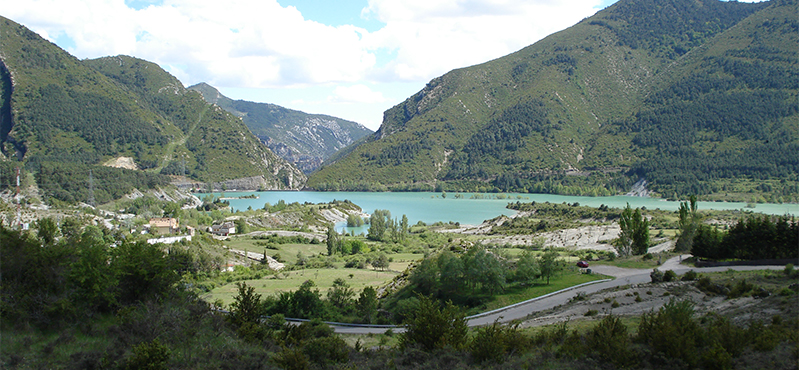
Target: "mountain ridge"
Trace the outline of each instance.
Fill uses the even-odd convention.
[[[796,53],[790,42],[797,39],[795,22],[788,15],[795,13],[796,1],[751,4],[679,0],[622,0],[573,26],[504,57],[470,67],[456,69],[430,81],[421,91],[385,112],[383,124],[371,140],[311,176],[308,186],[322,190],[421,190],[542,192],[581,195],[607,195],[627,193],[634,182],[644,178],[660,196],[677,197],[692,193],[725,197],[721,192],[743,194],[758,185],[745,179],[752,176],[791,183],[774,190],[770,196],[790,195],[797,181],[780,170],[734,175],[719,164],[706,176],[699,167],[677,162],[688,154],[698,162],[730,161],[718,153],[707,155],[705,136],[685,141],[686,154],[644,144],[640,128],[673,126],[684,139],[699,132],[693,129],[674,125],[666,112],[689,106],[701,116],[691,118],[690,127],[699,127],[711,105],[738,101],[756,101],[760,112],[779,108],[782,115],[771,117],[766,125],[783,127],[785,145],[796,147],[797,137],[789,133],[797,119],[794,111],[783,109],[796,96],[797,86],[792,82],[774,87],[760,99],[750,94],[763,77],[740,78],[755,63],[791,75],[796,72]],[[776,46],[774,52],[785,61],[758,61],[750,57],[735,57],[757,42],[742,34],[754,34]],[[694,79],[707,84],[702,91],[681,101],[672,99],[660,110],[650,113],[657,102],[651,97],[679,93]],[[767,167],[799,168],[795,160],[741,156],[741,168],[759,160]],[[747,116],[745,111],[731,108],[717,114],[719,120],[736,123]],[[736,141],[741,132],[728,132],[718,124],[711,129],[723,143]],[[631,124],[648,111],[652,120]],[[738,79],[740,83],[723,85],[716,82]],[[739,71],[720,65],[740,63]],[[653,158],[668,170],[653,168]],[[774,142],[775,138],[760,137],[757,142]]]
[[[6,161],[16,161],[35,176],[37,182],[46,195],[69,202],[91,199],[86,180],[92,173],[97,201],[102,203],[116,198],[138,186],[150,187],[163,185],[176,179],[193,184],[207,183],[219,187],[229,180],[245,177],[262,189],[298,189],[303,187],[306,176],[268,150],[238,118],[202,100],[199,94],[189,91],[175,78],[154,63],[127,56],[109,57],[80,61],[25,27],[5,18],[0,18],[0,74],[2,98],[0,129],[0,148]],[[119,157],[130,157],[139,170],[110,168],[102,165]]]
[[[306,173],[310,173],[317,169],[326,159],[345,147],[372,133],[369,129],[358,123],[323,114],[310,114],[269,103],[259,103],[242,100],[234,100],[225,96],[215,88],[205,83],[201,83],[188,87],[188,89],[200,92],[206,101],[218,105],[242,119],[252,132],[274,152],[286,160],[294,164]]]

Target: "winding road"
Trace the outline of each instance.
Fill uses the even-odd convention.
[[[649,269],[628,269],[603,265],[592,266],[593,272],[614,277],[612,280],[601,280],[566,289],[492,311],[467,317],[469,327],[489,325],[496,321],[507,322],[527,317],[531,313],[550,309],[566,303],[580,292],[591,294],[607,289],[626,285],[647,283],[651,281]],[[692,269],[697,273],[718,272],[730,270],[742,271],[757,270],[782,270],[784,266],[732,266],[697,268],[682,266],[681,261],[691,256],[689,253],[671,258],[657,268],[661,271],[673,270],[678,276]],[[380,334],[387,331],[389,327],[353,326],[332,324],[336,333],[345,334]],[[405,330],[401,327],[390,327],[396,334]]]

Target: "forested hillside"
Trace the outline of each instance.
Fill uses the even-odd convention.
[[[200,92],[207,102],[216,104],[231,113],[241,118],[250,130],[274,152],[306,173],[311,173],[319,167],[321,163],[340,150],[372,132],[372,131],[357,123],[326,115],[311,114],[289,109],[273,104],[259,103],[242,100],[233,100],[221,94],[216,88],[204,83],[188,87],[188,89]]]
[[[751,4],[710,0],[622,0],[573,26],[510,55],[476,66],[455,70],[431,81],[423,90],[386,112],[383,124],[374,138],[312,176],[308,184],[318,189],[430,189],[489,191],[517,191],[593,195],[626,193],[634,182],[646,178],[651,189],[668,198],[696,194],[708,199],[748,199],[753,191],[773,201],[795,201],[797,183],[797,134],[797,42],[796,2],[779,1]]]
[[[21,25],[2,17],[0,21],[0,74],[2,98],[0,137],[4,159],[15,161],[36,176],[36,181],[45,194],[68,202],[87,201],[90,178],[96,191],[95,200],[102,203],[120,196],[136,187],[161,186],[171,181],[167,175],[184,176],[190,182],[217,182],[246,177],[266,189],[301,188],[305,179],[303,174],[271,152],[255,138],[239,119],[221,109],[203,101],[199,94],[186,90],[178,80],[153,63],[123,56],[80,61]],[[132,165],[127,169],[101,167],[121,157],[131,158]]]

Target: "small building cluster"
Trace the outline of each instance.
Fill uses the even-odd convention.
[[[235,234],[236,230],[235,223],[231,222],[226,222],[217,225],[213,225],[209,228],[209,232],[216,235],[223,236],[227,236],[231,234]]]

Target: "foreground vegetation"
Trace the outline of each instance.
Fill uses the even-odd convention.
[[[3,332],[0,359],[4,368],[201,369],[205,368],[298,369],[325,369],[346,366],[361,368],[389,367],[398,369],[451,367],[460,368],[574,367],[579,368],[693,368],[722,369],[763,364],[775,369],[796,367],[799,326],[793,303],[767,321],[738,322],[719,315],[696,316],[691,302],[675,299],[658,310],[641,316],[634,335],[618,316],[604,316],[595,323],[574,331],[566,324],[532,331],[496,324],[470,331],[465,325],[464,312],[450,303],[442,304],[428,295],[420,295],[403,320],[407,333],[379,335],[373,348],[363,345],[375,339],[357,339],[351,345],[318,321],[288,326],[277,312],[264,322],[259,317],[285,302],[287,313],[300,302],[311,302],[320,296],[308,282],[291,296],[282,296],[276,301],[264,298],[246,284],[240,282],[228,315],[220,312],[187,290],[180,278],[198,271],[185,268],[192,259],[174,250],[164,254],[160,246],[122,241],[109,248],[107,242],[119,239],[91,225],[74,234],[48,233],[45,226],[36,235],[0,227],[0,246],[3,257],[2,306]],[[760,288],[732,289],[740,294],[762,295],[760,287],[771,293],[763,299],[796,301],[797,291],[787,287],[798,279],[797,271],[787,267],[785,271],[760,275],[769,284],[761,283],[752,275],[721,274],[698,279],[698,287],[726,286],[724,281],[751,281]],[[357,315],[375,314],[376,298],[373,290],[366,288],[351,307]],[[328,301],[337,302],[348,293],[328,295]]]

